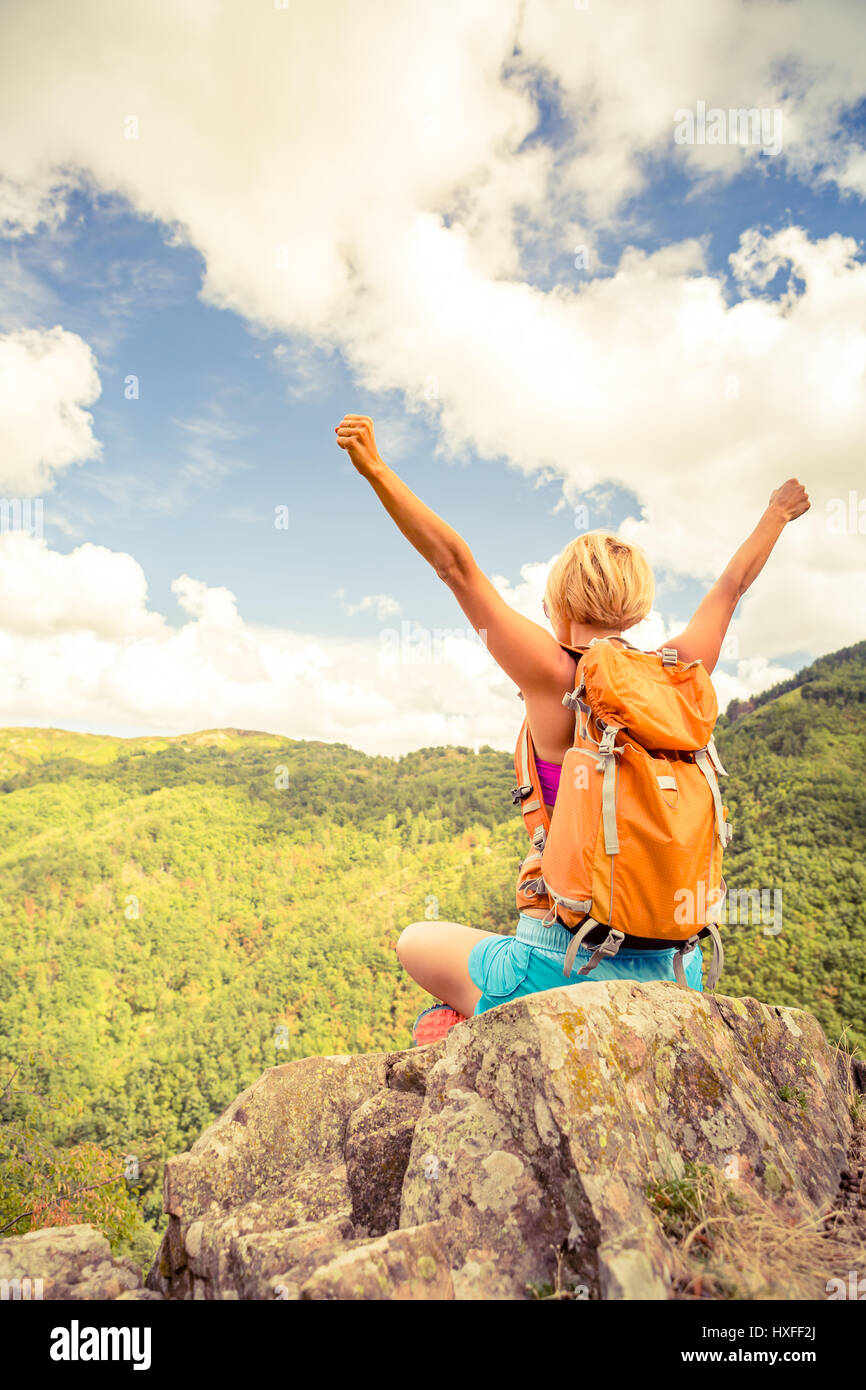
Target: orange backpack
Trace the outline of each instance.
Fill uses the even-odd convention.
[[[707,980],[709,990],[717,984],[724,958],[718,928],[725,891],[721,859],[732,833],[715,774],[725,775],[711,735],[719,712],[714,689],[702,661],[680,662],[674,648],[644,653],[622,639],[599,638],[585,648],[566,648],[580,654],[577,689],[563,696],[563,704],[575,711],[575,737],[563,761],[559,788],[552,816],[545,809],[528,722],[524,720],[514,756],[518,784],[511,796],[520,807],[534,848],[521,865],[517,888],[517,908],[548,906],[545,927],[557,921],[573,932],[563,971],[570,976],[577,951],[587,934],[602,925],[609,930],[579,974],[587,975],[604,956],[613,956],[630,936],[680,944],[674,959],[675,979],[685,985],[683,956],[708,934],[713,940],[713,957]]]

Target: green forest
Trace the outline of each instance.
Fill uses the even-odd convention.
[[[0,995],[0,1226],[7,1234],[62,1220],[91,1220],[107,1232],[114,1247],[147,1261],[161,1229],[161,1166],[164,1156],[183,1150],[264,1068],[302,1056],[407,1047],[415,1014],[430,1001],[401,971],[393,946],[404,924],[425,916],[503,932],[514,930],[514,879],[526,843],[521,816],[511,803],[512,757],[490,748],[427,748],[396,759],[368,756],[350,747],[238,730],[213,730],[179,737],[122,739],[45,729],[0,730],[0,860],[3,878]],[[717,722],[716,741],[728,773],[722,788],[735,834],[724,864],[729,891],[769,891],[782,906],[781,931],[764,918],[727,925],[724,992],[811,1009],[832,1039],[862,1052],[866,1039],[866,642],[822,658],[785,683],[744,704],[733,703]]]

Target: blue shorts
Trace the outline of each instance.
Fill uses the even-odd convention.
[[[642,981],[675,980],[673,961],[675,950],[620,950],[615,957],[603,958],[590,974],[582,976],[576,972],[591,958],[592,951],[582,947],[578,950],[570,976],[566,979],[563,974],[564,958],[572,935],[562,926],[541,927],[540,920],[520,913],[516,936],[492,936],[484,938],[473,947],[468,959],[469,973],[473,983],[483,992],[473,1013],[478,1014],[523,995],[573,984],[618,979]],[[690,987],[702,992],[702,954],[699,946],[684,956],[685,977]]]

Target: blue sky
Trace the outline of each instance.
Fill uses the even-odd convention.
[[[202,258],[193,248],[166,245],[166,229],[83,191],[76,194],[60,236],[41,231],[4,246],[4,278],[14,279],[10,265],[39,283],[47,302],[6,319],[46,328],[58,323],[96,345],[102,394],[92,407],[94,434],[103,444],[104,457],[69,469],[59,478],[44,516],[50,546],[66,553],[83,540],[134,554],[146,571],[152,605],[176,621],[182,616],[170,583],[181,570],[236,593],[249,622],[279,625],[288,619],[299,631],[355,634],[360,622],[376,627],[375,613],[348,616],[335,595],[398,590],[407,611],[437,627],[462,622],[453,599],[409,547],[333,440],[334,426],[347,411],[399,417],[403,406],[399,393],[373,393],[360,387],[339,350],[322,359],[311,382],[273,358],[273,348],[292,341],[277,333],[263,336],[236,314],[201,303]],[[420,496],[465,535],[484,569],[517,582],[522,562],[555,553],[576,534],[571,510],[562,507],[561,479],[526,479],[500,460],[469,457],[444,464],[434,457],[438,431],[423,414],[405,415],[406,435],[395,454],[382,453]],[[817,235],[836,230],[855,236],[863,229],[862,206],[830,189],[820,197],[782,178],[747,172],[730,188],[683,201],[684,180],[669,168],[631,210],[638,232],[604,238],[604,257],[614,265],[626,244],[653,249],[676,237],[707,237],[709,266],[724,275],[748,207],[749,219],[774,229],[796,221]],[[595,524],[613,528],[636,507],[633,492],[613,486]],[[575,283],[571,252],[549,259],[547,283]],[[670,578],[664,592],[681,594],[684,611],[699,600],[704,587]],[[274,528],[274,507],[289,505],[289,531]],[[128,375],[139,377],[139,399],[125,398]],[[783,288],[781,271],[770,293]]]
[[[682,491],[681,525],[694,527],[718,497],[723,515],[712,558],[666,564],[662,545],[654,559],[661,617],[682,620],[693,610],[718,562],[758,519],[757,497],[791,474],[817,484],[826,459],[817,450],[787,460],[776,371],[766,390],[767,469],[745,461],[743,505],[731,507],[726,477],[709,445],[690,468],[687,440],[641,426],[633,357],[614,370],[628,298],[608,312],[598,295],[603,280],[619,295],[623,252],[638,247],[646,360],[677,352],[675,338],[654,342],[652,295],[659,295],[658,319],[688,298],[690,280],[727,334],[730,310],[745,297],[757,306],[767,331],[783,334],[795,311],[832,338],[834,306],[821,318],[820,288],[828,238],[851,237],[858,246],[845,271],[862,291],[863,196],[823,173],[843,127],[847,145],[863,139],[863,104],[839,113],[822,157],[793,154],[696,171],[672,143],[635,137],[634,184],[605,206],[605,182],[581,188],[574,133],[584,139],[580,87],[541,69],[538,33],[520,56],[536,79],[524,91],[526,133],[505,156],[493,140],[489,186],[512,217],[507,251],[486,206],[479,213],[456,166],[452,193],[406,205],[412,214],[439,215],[441,239],[460,231],[479,258],[466,285],[503,298],[505,284],[531,292],[532,314],[550,313],[551,365],[564,302],[591,346],[588,373],[611,373],[585,436],[586,400],[556,398],[564,423],[553,431],[539,363],[530,360],[515,310],[513,374],[471,385],[472,364],[484,359],[484,323],[438,313],[427,366],[436,372],[441,395],[434,408],[424,404],[418,372],[410,386],[388,331],[417,321],[386,300],[388,246],[359,232],[355,254],[374,313],[368,326],[356,297],[341,301],[351,327],[344,336],[323,283],[321,315],[283,303],[263,319],[259,271],[240,254],[236,285],[218,211],[224,196],[228,224],[244,191],[210,173],[207,213],[167,191],[145,170],[124,190],[94,138],[92,168],[68,187],[60,216],[8,228],[0,243],[0,330],[11,335],[60,327],[90,349],[102,391],[89,404],[93,450],[46,474],[45,541],[49,552],[70,558],[89,545],[132,558],[147,584],[146,609],[176,633],[190,618],[174,586],[180,575],[234,596],[246,640],[260,628],[291,632],[293,643],[322,642],[332,666],[358,659],[354,644],[376,644],[386,620],[375,610],[349,612],[367,595],[391,595],[407,619],[438,629],[466,623],[450,594],[408,546],[334,441],[334,425],[349,410],[373,416],[381,453],[417,493],[465,536],[482,566],[519,590],[522,566],[545,564],[576,534],[572,506],[577,495],[591,503],[592,526],[616,529],[649,502],[667,510]],[[91,697],[67,713],[61,685],[53,713],[37,694],[33,720],[10,698],[4,720],[126,732],[178,731],[208,708],[206,691],[188,710]],[[766,614],[746,628],[739,658],[722,664],[721,700],[760,687],[819,654],[821,624],[810,619],[801,642],[792,627],[765,651]],[[780,267],[759,287],[732,275],[728,259],[751,228]],[[508,206],[509,160],[515,168],[544,169],[557,215],[529,196]],[[701,265],[686,255],[660,277],[646,268],[653,255],[698,239]],[[815,528],[795,566],[839,566]],[[827,481],[828,497],[839,492],[851,463],[843,440]],[[315,722],[286,715],[286,732],[323,736]],[[576,270],[573,249],[584,235],[592,245],[592,266]],[[401,186],[400,151],[390,160],[388,198]],[[79,617],[55,622],[45,641],[76,629]],[[274,528],[274,508],[289,506],[289,530]],[[862,395],[851,389],[850,419],[862,421]],[[792,228],[801,239],[794,250],[773,240]],[[791,284],[801,303],[782,313],[779,307]],[[44,133],[33,119],[34,170]],[[824,635],[835,646],[850,635],[838,625]],[[129,374],[138,378],[139,398],[124,398]],[[657,380],[642,393],[662,410]],[[607,157],[604,133],[596,135],[593,157]],[[422,720],[417,741],[438,741]],[[721,339],[709,319],[703,343]],[[712,306],[713,286],[722,279],[721,305]],[[491,327],[490,350],[501,350],[501,335]],[[388,742],[378,724],[368,746]],[[799,343],[790,359],[806,372]],[[232,68],[228,50],[213,62]],[[439,180],[448,188],[448,153]],[[172,162],[170,145],[154,160]],[[45,192],[34,171],[34,198]],[[310,21],[311,54],[319,40]]]

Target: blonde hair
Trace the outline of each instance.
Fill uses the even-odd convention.
[[[654,594],[654,579],[647,557],[640,548],[608,532],[595,531],[582,534],[568,544],[554,563],[547,578],[545,598],[553,616],[594,626],[629,629],[650,614]]]

